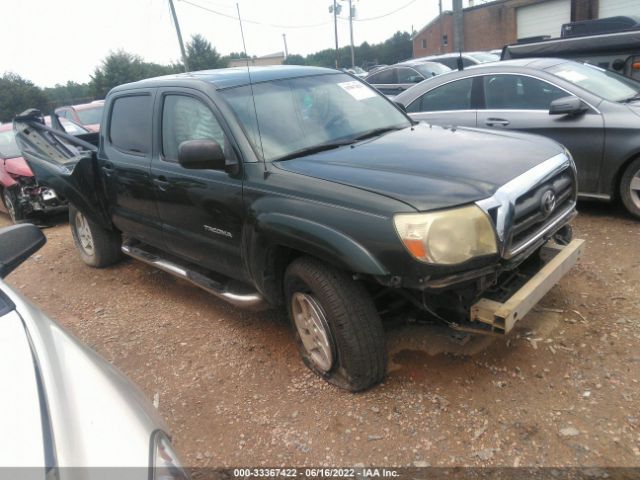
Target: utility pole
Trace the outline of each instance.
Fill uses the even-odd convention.
[[[288,51],[286,38],[286,34],[283,33],[282,36],[283,36],[284,48],[284,54],[285,60],[287,59],[288,55]]]
[[[337,5],[336,0],[333,0],[333,5],[329,7],[329,13],[333,13],[334,19],[334,24],[335,46],[335,68],[338,69],[339,67],[338,32],[337,27],[337,15],[340,13],[341,7],[340,5]]]
[[[453,41],[454,51],[460,52],[464,50],[464,26],[463,17],[462,0],[453,0]]]
[[[171,12],[174,22],[181,51],[185,72],[189,71],[188,63],[179,25],[174,6],[173,0],[169,0],[169,4]]]
[[[439,15],[438,19],[439,27],[439,53],[443,54],[443,20],[442,15],[443,11],[442,4],[442,0],[439,0]]]
[[[349,17],[350,39],[351,61],[351,67],[354,68],[355,66],[355,54],[354,50],[353,27],[353,23],[354,11],[355,7],[352,6],[352,0],[348,0],[349,6]]]

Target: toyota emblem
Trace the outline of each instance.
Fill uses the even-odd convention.
[[[543,193],[541,200],[541,210],[544,215],[547,216],[553,211],[556,205],[556,198],[555,194],[552,190],[548,190]]]

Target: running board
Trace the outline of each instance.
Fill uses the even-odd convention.
[[[187,281],[199,287],[232,305],[255,311],[262,311],[271,307],[259,293],[242,283],[229,279],[223,282],[216,280],[194,270],[186,267],[166,258],[162,258],[158,254],[145,250],[143,244],[136,244],[124,243],[121,248],[123,253],[134,258]]]

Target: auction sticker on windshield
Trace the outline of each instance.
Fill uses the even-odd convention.
[[[350,81],[346,82],[338,83],[338,87],[339,86],[357,100],[363,100],[369,98],[375,97],[376,93],[365,85],[358,81]]]

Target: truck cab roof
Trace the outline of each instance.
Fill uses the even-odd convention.
[[[217,90],[249,85],[249,71],[251,78],[251,82],[256,83],[291,78],[337,73],[342,73],[333,69],[318,67],[281,65],[279,66],[249,67],[237,67],[189,72],[146,79],[116,87],[111,92],[116,92],[133,88],[154,87],[164,85],[174,85],[187,84],[197,80],[210,83]]]

